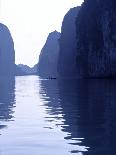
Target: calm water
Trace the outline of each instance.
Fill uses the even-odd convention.
[[[76,81],[72,80],[68,81],[46,80],[42,80],[35,76],[23,76],[21,77],[17,77],[13,79],[0,78],[0,155],[68,155],[74,154],[79,155],[112,155],[116,154],[116,80],[80,80]]]

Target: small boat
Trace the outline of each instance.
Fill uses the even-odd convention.
[[[52,79],[50,80],[54,79],[58,79],[55,77],[49,77],[46,79]]]

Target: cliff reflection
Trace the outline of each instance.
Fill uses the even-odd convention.
[[[44,101],[44,103],[46,98],[46,104],[45,104],[47,113],[49,113],[51,115],[56,115],[56,118],[58,114],[62,113],[62,111],[61,107],[59,94],[58,83],[56,80],[42,80],[41,83],[40,87],[41,85],[40,93],[43,97]]]
[[[12,119],[13,115],[11,114],[13,113],[12,109],[15,101],[14,102],[15,95],[14,97],[15,82],[15,78],[13,77],[0,77],[0,128],[2,128],[6,126],[7,125],[2,125],[4,124],[3,121],[7,121],[11,119]]]
[[[58,118],[62,117],[62,124],[56,124],[62,127],[61,130],[64,132],[68,133],[66,137],[64,137],[70,145],[78,147],[75,149],[71,148],[73,149],[69,152],[78,154],[89,155],[112,155],[116,153],[115,147],[116,141],[116,132],[115,134],[116,128],[116,90],[115,92],[116,84],[116,80],[92,80],[80,80],[76,81],[72,80],[73,81],[63,80],[59,81],[51,80],[41,81],[42,89],[46,95],[46,101],[50,100],[46,104],[46,110],[52,117],[54,116]]]

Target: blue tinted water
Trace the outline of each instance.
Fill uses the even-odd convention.
[[[114,155],[116,152],[116,80],[77,80],[79,81],[71,80],[43,80],[36,76],[20,76],[22,77],[9,78],[1,77],[0,80],[0,155],[44,155],[69,155],[73,154],[80,155]]]

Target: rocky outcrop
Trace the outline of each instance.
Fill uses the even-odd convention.
[[[15,60],[15,56],[14,45],[12,37],[8,28],[4,25],[0,23],[0,76],[2,75],[9,76],[14,75]]]
[[[68,13],[65,15],[62,25],[61,35],[59,45],[60,45],[60,49],[58,65],[58,72],[60,77],[75,77],[77,76],[76,61],[76,26],[75,24],[77,15],[80,9],[80,7],[77,7],[70,9]]]
[[[114,0],[105,0],[99,1],[101,0],[85,0],[78,15],[76,24],[77,32],[77,69],[82,77],[98,77],[102,78],[107,77],[116,77],[116,1]]]
[[[57,65],[58,61],[59,49],[59,43],[60,33],[56,31],[52,32],[51,32],[48,37],[46,42],[42,50],[41,51],[39,58],[39,61],[37,65],[38,75],[45,78],[53,78],[55,77],[56,79],[57,75]]]

